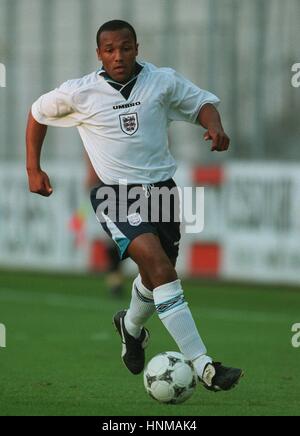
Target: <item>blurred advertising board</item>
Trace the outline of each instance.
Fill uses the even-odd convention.
[[[188,269],[193,276],[206,276],[264,282],[300,283],[300,165],[262,162],[232,162],[225,164],[221,167],[200,167],[193,170],[192,180],[197,185],[205,185],[205,229],[191,244]]]
[[[49,175],[55,192],[51,197],[47,198],[31,194],[28,190],[26,170],[22,164],[0,163],[0,265],[5,267],[30,268],[48,270],[63,270],[86,269],[86,251],[76,249],[76,238],[70,228],[70,224],[73,214],[78,208],[83,196],[83,171],[75,165],[71,165],[67,168],[59,165],[47,165],[45,169]]]

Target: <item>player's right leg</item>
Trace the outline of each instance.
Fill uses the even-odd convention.
[[[155,311],[152,289],[147,289],[147,278],[146,284],[142,282],[141,276],[139,274],[133,283],[131,300],[129,309],[120,311],[113,316],[113,323],[121,338],[122,344],[122,349],[121,356],[124,363],[129,370],[134,374],[138,374],[144,369],[145,361],[145,349],[149,340],[149,332],[144,326],[146,322],[152,315]],[[115,208],[118,209],[118,204],[122,202],[119,198],[117,193],[118,188],[102,184],[91,191],[91,201],[97,217],[106,232],[114,242],[119,252],[120,259],[125,259],[128,255],[127,250],[132,240],[141,234],[149,232],[155,233],[154,227],[145,222],[139,222],[138,226],[130,222],[129,215],[125,221],[118,220],[118,214],[113,218]],[[103,206],[103,202],[97,192],[104,186],[106,188],[111,188],[117,195],[112,195],[112,200],[108,202],[107,210]],[[141,270],[145,279],[146,274],[141,268]]]
[[[114,298],[121,298],[124,294],[124,277],[122,271],[122,262],[119,256],[119,253],[115,243],[110,239],[108,239],[107,248],[107,252],[109,260],[109,268],[107,274],[106,280],[110,295]]]
[[[124,363],[131,372],[138,375],[144,368],[145,364],[145,349],[148,344],[149,336],[149,331],[144,327],[147,321],[153,314],[156,310],[154,302],[152,282],[149,269],[144,267],[141,262],[138,265],[140,273],[133,283],[131,300],[129,309],[118,312],[113,319],[116,328],[121,336],[122,342],[122,359]],[[154,238],[158,244],[157,261],[161,266],[164,277],[169,268],[169,273],[168,280],[176,279],[177,275],[172,265],[161,248],[158,237],[150,233],[145,233],[136,237],[131,243],[128,248],[128,253],[130,253],[130,245],[135,243],[137,239],[143,246],[147,246],[148,242]]]
[[[121,355],[124,365],[134,374],[138,374],[144,369],[145,363],[145,349],[148,344],[150,336],[149,331],[144,327],[148,319],[152,316],[155,311],[155,307],[153,297],[153,292],[144,285],[140,274],[138,277],[133,282],[131,298],[129,309],[120,311],[114,315],[113,322],[117,330],[121,337],[122,343],[122,351]]]
[[[121,338],[122,345],[122,349],[121,356],[123,362],[129,371],[133,374],[138,374],[142,372],[144,368],[145,364],[145,348],[147,347],[150,335],[148,330],[144,327],[142,327],[140,335],[136,338],[130,334],[126,328],[125,323],[125,319],[127,312],[126,310],[122,310],[115,314],[113,318],[113,323]]]

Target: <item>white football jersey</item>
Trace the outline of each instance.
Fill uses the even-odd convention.
[[[41,124],[63,127],[76,126],[96,173],[105,184],[117,184],[121,183],[136,184],[148,184],[166,180],[173,177],[177,168],[176,163],[169,150],[168,139],[168,126],[171,121],[184,121],[196,124],[200,108],[207,103],[218,105],[219,99],[214,95],[201,89],[170,68],[158,68],[149,63],[139,62],[140,71],[134,80],[134,85],[125,96],[121,89],[128,89],[128,84],[115,90],[118,84],[105,78],[104,70],[97,71],[82,78],[65,82],[58,88],[40,97],[32,106],[32,116]]]

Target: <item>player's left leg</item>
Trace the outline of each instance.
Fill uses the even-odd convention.
[[[193,362],[196,372],[206,388],[214,391],[223,390],[228,390],[235,386],[242,375],[242,370],[234,368],[227,368],[218,363],[213,362],[211,358],[207,355],[207,350],[200,336],[188,305],[185,301],[184,292],[175,270],[161,244],[160,240],[154,234],[146,234],[140,236],[133,241],[129,247],[128,251],[130,256],[147,274],[152,284],[154,301],[157,312],[164,325],[177,344],[180,350],[187,358]]]
[[[165,326],[177,344],[182,353],[190,360],[194,361],[201,357],[201,361],[196,362],[197,368],[197,372],[202,375],[206,364],[213,362],[206,354],[206,348],[199,334],[191,313],[184,297],[184,292],[174,267],[162,246],[158,236],[151,234],[145,234],[136,238],[129,246],[128,251],[131,258],[136,262],[139,267],[146,271],[151,281],[153,292],[153,297],[157,313]],[[170,253],[171,258],[174,260]]]

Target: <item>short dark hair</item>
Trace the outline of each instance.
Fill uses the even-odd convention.
[[[98,29],[96,40],[98,48],[99,48],[100,44],[100,36],[102,32],[107,31],[115,31],[123,29],[128,29],[132,34],[136,44],[137,42],[137,36],[134,28],[128,22],[121,20],[113,20],[105,23]]]

